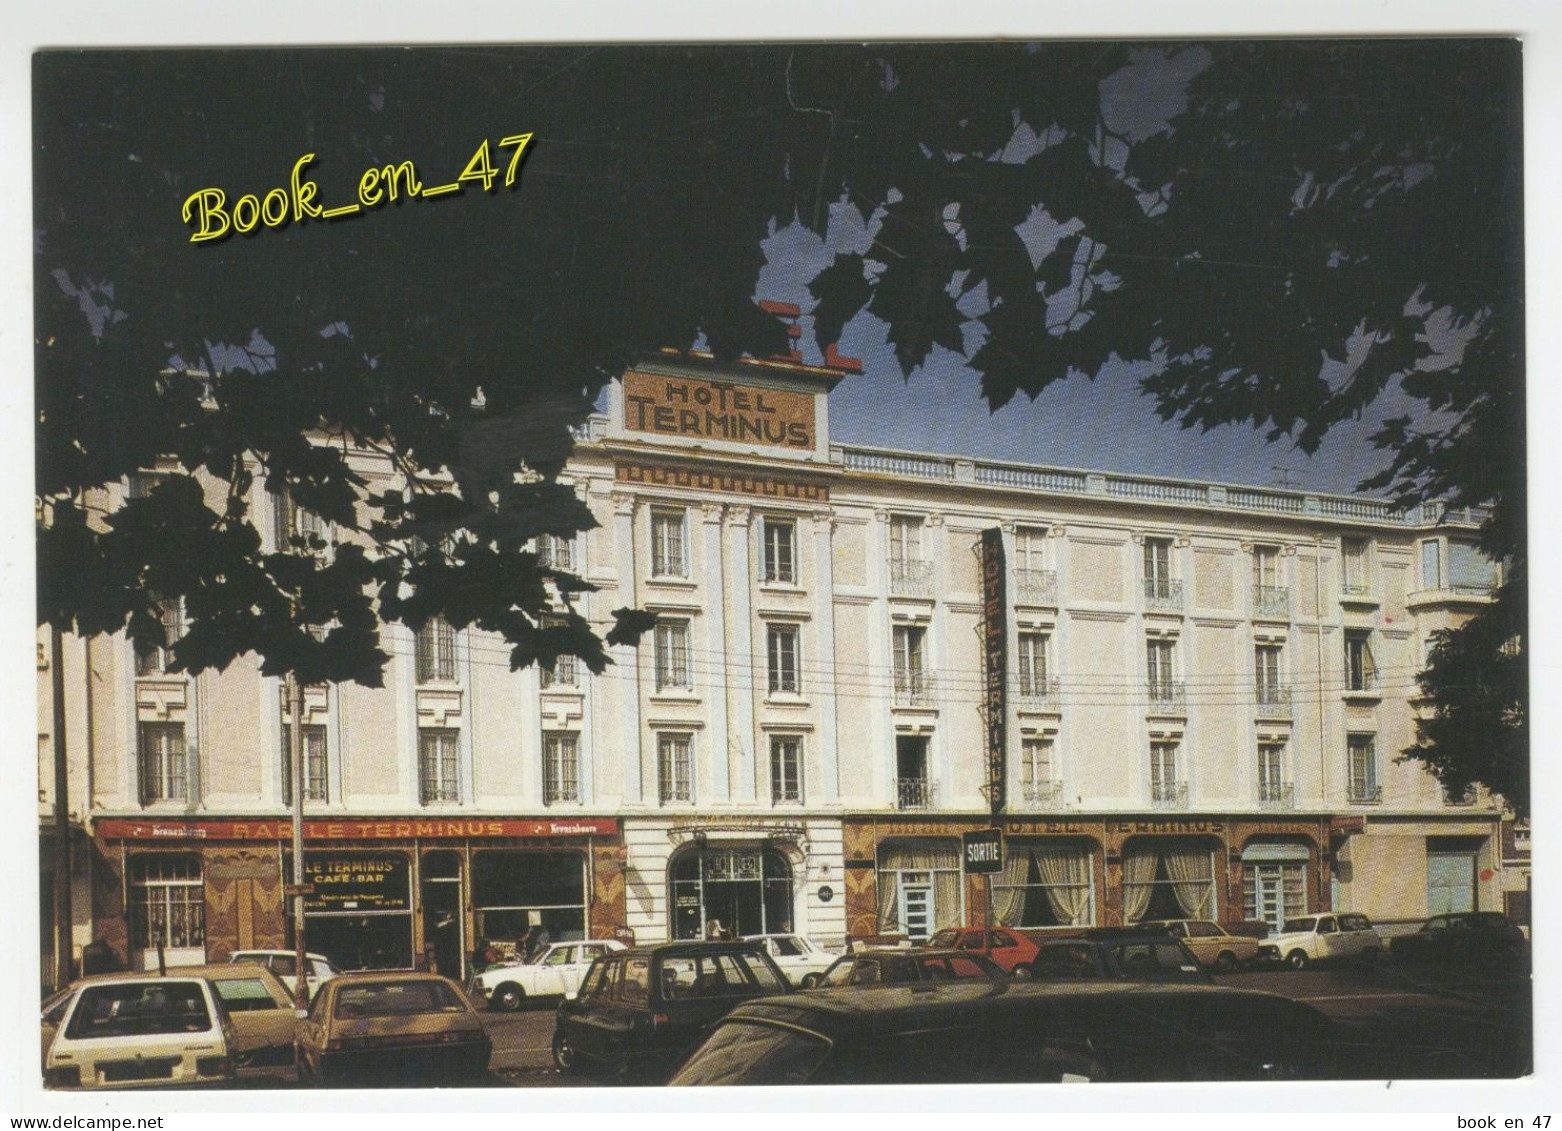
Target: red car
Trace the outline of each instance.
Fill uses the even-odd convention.
[[[1016,931],[995,927],[990,933],[990,960],[1011,974],[1019,966],[1031,962],[1038,953],[1038,944]],[[927,942],[928,947],[976,951],[983,951],[983,931],[979,928],[951,928],[940,929]]]

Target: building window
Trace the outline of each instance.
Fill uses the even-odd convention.
[[[686,531],[686,513],[682,511],[654,511],[651,515],[652,541],[652,572],[654,577],[685,578],[689,577]]]
[[[921,625],[895,625],[892,632],[895,703],[901,706],[925,705],[932,701],[932,678],[926,669],[924,656],[926,631]]]
[[[1281,683],[1281,645],[1265,643],[1254,645],[1255,696],[1261,717],[1289,716],[1290,689]]]
[[[454,682],[456,677],[455,633],[449,622],[438,616],[433,616],[417,631],[415,646],[417,677],[418,683]]]
[[[1045,633],[1026,632],[1018,635],[1016,643],[1019,668],[1018,677],[1018,694],[1027,698],[1040,698],[1048,696],[1050,689],[1047,654],[1049,638]]]
[[[536,544],[538,561],[543,567],[561,571],[572,572],[576,569],[575,552],[575,544],[573,539],[551,534],[545,534],[538,537]]]
[[[892,516],[890,520],[890,556],[893,561],[908,562],[923,562],[922,547],[922,519],[912,516]]]
[[[660,802],[692,802],[692,736],[685,734],[659,734],[658,739],[658,777]]]
[[[1147,640],[1146,654],[1147,664],[1146,670],[1148,696],[1152,707],[1163,708],[1174,706],[1182,699],[1182,686],[1174,680],[1175,656],[1175,640],[1151,638]]]
[[[571,655],[560,655],[550,664],[539,664],[539,681],[541,688],[563,687],[574,688],[579,686],[579,658]]]
[[[1429,590],[1442,589],[1441,552],[1441,540],[1427,540],[1421,542],[1421,572],[1422,588]]]
[[[544,737],[544,803],[549,804],[565,802],[576,802],[580,801],[578,735],[571,733],[546,733]]]
[[[1050,927],[1089,926],[1094,924],[1094,889],[1090,854],[1083,848],[1040,840],[1034,841],[1014,840],[1006,844],[1002,875],[993,879],[992,895],[994,923],[1007,927]]]
[[[1364,539],[1346,538],[1341,542],[1342,564],[1342,592],[1346,595],[1365,595],[1368,591],[1368,541]]]
[[[183,723],[141,723],[138,729],[139,756],[142,802],[147,803],[189,800],[188,763]]]
[[[799,693],[800,687],[798,628],[790,625],[769,625],[767,629],[768,683],[770,693]]]
[[[917,810],[933,808],[934,803],[933,783],[929,773],[929,739],[925,736],[900,734],[895,736],[896,748],[896,808],[903,810]]]
[[[1215,869],[1212,852],[1202,842],[1182,843],[1172,841],[1163,845],[1141,843],[1123,851],[1123,890],[1125,923],[1177,918],[1216,919]]]
[[[1254,616],[1289,618],[1289,589],[1282,585],[1280,579],[1280,550],[1279,546],[1259,545],[1253,549],[1253,588],[1252,603]]]
[[[1021,796],[1025,804],[1036,807],[1055,807],[1058,803],[1061,783],[1057,779],[1052,740],[1044,738],[1024,738],[1021,743],[1020,756],[1020,780]]]
[[[762,521],[761,532],[762,536],[761,581],[773,583],[796,584],[797,574],[795,557],[796,533],[795,523],[790,520],[766,517]]]
[[[1268,809],[1288,809],[1294,806],[1294,790],[1292,784],[1286,780],[1285,767],[1285,747],[1283,743],[1260,743],[1258,747],[1258,781],[1260,807]]]
[[[135,651],[135,669],[138,676],[166,674],[173,660],[172,646],[182,633],[182,598],[163,598],[156,601],[157,614],[161,629],[161,643],[146,647],[137,644]]]
[[[923,523],[920,518],[909,516],[891,516],[889,526],[890,550],[889,570],[890,594],[896,596],[931,596],[932,576],[932,564],[923,557],[922,541]]]
[[[1306,862],[1277,861],[1273,862],[1244,862],[1244,919],[1268,923],[1277,934],[1286,922],[1292,921],[1306,914]]]
[[[1348,755],[1347,780],[1348,800],[1357,803],[1373,803],[1382,801],[1382,792],[1378,777],[1374,735],[1353,734],[1348,737]]]
[[[1056,605],[1056,573],[1047,567],[1047,533],[1044,529],[1022,528],[1016,532],[1013,571],[1015,583],[1014,599],[1023,602]]]
[[[802,768],[802,739],[795,736],[772,736],[771,741],[771,794],[773,803],[798,802],[802,800],[801,776]]]
[[[204,948],[204,897],[201,861],[198,856],[179,854],[148,854],[131,857],[129,870],[130,944],[134,949],[153,950],[161,944],[165,949]]]
[[[419,732],[419,764],[421,800],[423,804],[451,803],[460,801],[458,774],[459,732],[453,729],[424,729]]]
[[[1449,562],[1449,578],[1452,588],[1458,593],[1480,595],[1490,594],[1500,583],[1500,570],[1497,564],[1483,554],[1476,543],[1468,541],[1450,540],[1448,548]]]
[[[689,622],[682,620],[664,620],[657,623],[654,635],[654,656],[655,686],[658,691],[670,689],[692,689],[689,659]]]
[[[279,552],[292,550],[317,551],[324,548],[330,542],[330,525],[314,513],[297,505],[286,490],[273,495],[273,533],[274,545]]]
[[[1344,635],[1346,675],[1346,690],[1353,692],[1366,692],[1375,691],[1377,687],[1377,672],[1372,654],[1370,630],[1347,630]]]
[[[328,778],[327,732],[325,726],[305,724],[301,735],[304,757],[304,797],[306,801],[328,802]],[[284,804],[292,805],[291,724],[283,722],[281,737],[281,757]]]
[[[1152,741],[1150,748],[1150,771],[1149,776],[1152,806],[1163,808],[1179,808],[1185,806],[1187,799],[1187,784],[1179,779],[1179,743],[1175,741]]]
[[[1172,588],[1171,564],[1172,540],[1168,538],[1145,537],[1143,547],[1143,573],[1146,598],[1168,601],[1173,595]]]

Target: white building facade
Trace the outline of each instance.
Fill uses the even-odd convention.
[[[739,934],[794,930],[822,939],[912,936],[981,917],[983,892],[959,875],[959,833],[990,826],[978,540],[999,528],[1006,562],[1005,869],[992,885],[995,918],[1031,930],[1175,917],[1270,921],[1330,907],[1406,922],[1439,910],[1500,907],[1505,884],[1499,808],[1485,795],[1451,800],[1419,765],[1395,760],[1414,739],[1417,681],[1431,636],[1489,601],[1498,576],[1474,551],[1475,515],[1396,514],[1377,501],[831,445],[827,395],[847,369],[664,353],[627,372],[579,442],[567,475],[599,526],[538,548],[599,587],[578,605],[600,627],[625,604],[656,613],[657,626],[599,677],[572,663],[511,673],[502,642],[473,631],[385,629],[386,687],[312,689],[304,706],[310,945],[349,965],[403,965],[432,947],[449,969],[486,937],[507,940],[533,924],[560,936],[702,937],[714,921]],[[283,944],[288,795],[282,687],[251,664],[187,678],[118,638],[68,642],[61,657],[40,656],[40,689],[47,704],[49,663],[65,663],[72,808],[86,835],[91,922],[77,938],[104,938],[128,963],[145,964],[159,939],[179,959],[214,959],[241,947]],[[48,706],[40,709],[40,767],[49,770]],[[313,520],[277,507],[280,526]]]

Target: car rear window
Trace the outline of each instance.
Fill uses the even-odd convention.
[[[669,1083],[674,1086],[784,1085],[804,1083],[828,1055],[830,1045],[824,1038],[799,1030],[743,1021],[730,1020],[718,1026]]]
[[[1153,979],[1196,971],[1196,965],[1191,962],[1180,946],[1172,942],[1131,942],[1116,944],[1113,948],[1113,957],[1119,969],[1129,978]]]
[[[405,981],[383,982],[345,987],[338,993],[333,1016],[339,1019],[408,1015],[424,1013],[448,1013],[463,1012],[468,1008],[455,991],[441,981]]]
[[[231,1013],[282,1008],[288,1008],[276,1002],[267,986],[260,978],[244,979],[224,979],[213,979],[214,987],[227,1010]]]
[[[212,1028],[213,1022],[200,986],[195,982],[158,982],[86,986],[68,1024],[66,1037],[73,1040],[163,1034],[205,1032]]]

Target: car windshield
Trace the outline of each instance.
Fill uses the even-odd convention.
[[[71,1040],[181,1033],[207,1032],[214,1025],[199,983],[152,981],[84,987],[65,1034]]]
[[[831,1047],[825,1039],[799,1030],[743,1021],[729,1020],[718,1027],[669,1082],[674,1086],[788,1085],[804,1083],[823,1061]]]
[[[339,1019],[385,1016],[399,1016],[424,1013],[462,1013],[468,1008],[450,987],[439,981],[408,980],[349,986],[342,989],[337,997],[333,1016]]]
[[[1317,924],[1317,920],[1314,916],[1286,921],[1283,930],[1288,933],[1293,932],[1305,933],[1315,931]]]

